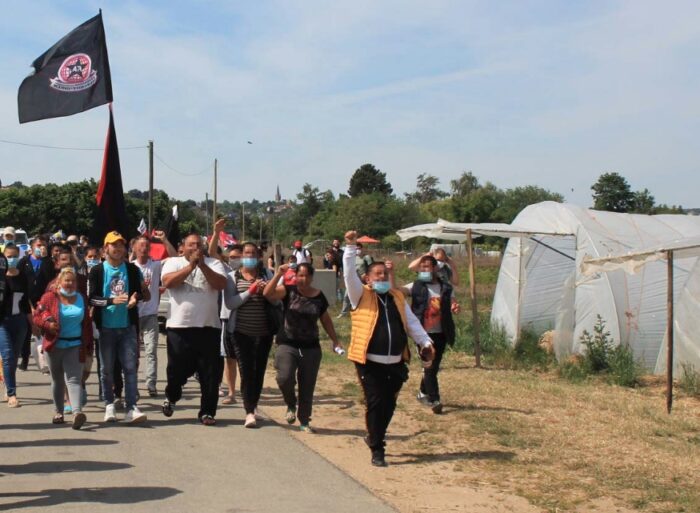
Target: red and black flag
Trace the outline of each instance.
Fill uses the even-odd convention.
[[[33,62],[34,73],[23,80],[18,93],[18,110],[20,123],[38,120],[72,115],[111,102],[113,98],[109,62],[101,13],[76,28],[64,37]]]
[[[125,237],[129,237],[131,232],[128,227],[121,175],[119,155],[111,105],[109,107],[110,119],[103,160],[101,176],[96,196],[97,208],[97,217],[95,227],[94,240],[101,241],[107,232],[115,230]]]

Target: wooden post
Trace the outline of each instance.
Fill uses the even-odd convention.
[[[674,288],[673,279],[673,252],[668,250],[667,255],[667,325],[666,329],[667,349],[667,380],[666,401],[667,413],[670,414],[672,409],[673,395],[673,360],[674,338],[674,330],[673,325],[674,319],[673,292]]]
[[[473,321],[473,331],[475,351],[475,364],[477,368],[481,367],[480,329],[477,305],[476,285],[475,276],[475,267],[472,242],[472,230],[468,229],[466,232],[467,241],[466,239],[469,264],[470,292],[471,306]]]

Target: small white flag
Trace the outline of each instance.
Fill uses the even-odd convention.
[[[145,234],[147,230],[147,226],[144,218],[142,218],[137,229],[138,231],[141,235]]]
[[[178,220],[179,213],[178,212],[178,206],[176,203],[173,207],[172,212],[172,216],[174,220]]]

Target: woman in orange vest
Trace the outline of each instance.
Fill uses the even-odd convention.
[[[419,321],[412,312],[401,291],[391,287],[393,266],[390,262],[374,262],[367,268],[367,284],[363,284],[355,271],[356,242],[357,234],[354,230],[345,233],[346,249],[343,256],[344,279],[352,308],[351,317],[351,340],[347,357],[354,362],[365,397],[368,436],[364,438],[372,453],[371,464],[381,467],[387,466],[385,459],[385,435],[395,409],[398,395],[403,384],[408,378],[408,362],[410,358],[408,335],[416,342],[422,359],[429,363],[435,355],[433,343]]]

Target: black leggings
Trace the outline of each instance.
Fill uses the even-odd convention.
[[[440,333],[431,333],[430,336],[433,341],[435,349],[435,356],[430,367],[423,369],[423,375],[420,386],[420,392],[428,396],[430,402],[440,401],[439,385],[437,376],[440,369],[440,366],[446,346],[446,342],[444,334]]]
[[[241,393],[246,414],[254,413],[259,401],[263,385],[267,362],[273,339],[273,335],[259,336],[249,336],[235,331],[233,335],[235,353],[239,368]]]

